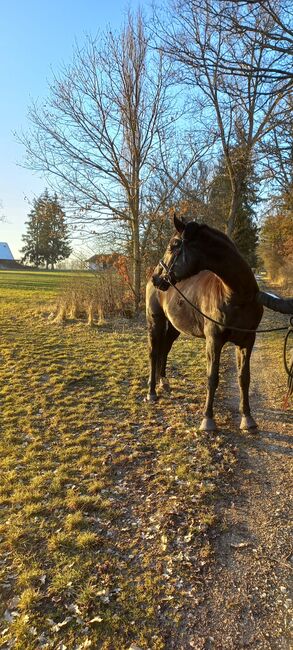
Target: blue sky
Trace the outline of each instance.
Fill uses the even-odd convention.
[[[31,101],[47,95],[49,81],[53,71],[57,71],[63,63],[70,63],[75,42],[82,43],[86,33],[95,34],[110,24],[114,27],[119,27],[129,7],[137,7],[138,0],[1,0],[0,29],[0,77],[1,91],[0,114],[0,198],[1,204],[0,215],[5,215],[7,223],[0,222],[0,241],[7,241],[15,257],[19,257],[19,250],[22,246],[21,237],[26,228],[25,223],[30,207],[29,201],[40,194],[45,188],[45,182],[30,171],[23,169],[20,165],[24,158],[24,149],[17,142],[13,132],[25,131],[28,124],[27,117],[28,108]]]

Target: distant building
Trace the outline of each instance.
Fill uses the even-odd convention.
[[[23,265],[15,260],[11,252],[9,245],[5,242],[0,242],[0,270],[21,270],[26,268],[28,268]]]
[[[9,260],[13,261],[14,259],[8,244],[4,242],[0,242],[0,261],[5,260]]]
[[[107,270],[115,268],[115,264],[121,255],[117,253],[111,253],[109,254],[98,254],[94,255],[87,260],[86,261],[89,270],[96,271],[100,271]]]

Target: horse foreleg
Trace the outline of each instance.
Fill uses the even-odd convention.
[[[160,386],[165,390],[169,391],[170,389],[168,380],[166,378],[166,370],[167,358],[170,351],[174,342],[178,337],[180,333],[179,331],[175,329],[173,325],[168,321],[167,331],[166,331],[163,342],[163,347],[161,359],[160,372]]]
[[[238,346],[236,350],[236,355],[238,371],[238,379],[240,390],[240,412],[242,416],[240,427],[243,430],[252,430],[257,428],[257,424],[251,415],[250,411],[249,396],[250,374],[250,359],[255,337],[254,335],[249,344],[244,347]]]
[[[147,395],[147,399],[150,401],[157,401],[156,384],[160,373],[162,352],[166,326],[166,321],[165,317],[160,315],[161,316],[153,316],[149,324],[148,340],[149,342],[149,356],[150,362],[149,389]]]
[[[216,431],[216,425],[213,416],[213,405],[215,393],[219,382],[219,372],[220,356],[223,344],[218,338],[212,337],[207,337],[206,342],[207,375],[207,393],[203,419],[200,426],[200,430],[209,431]]]

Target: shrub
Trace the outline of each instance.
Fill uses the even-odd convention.
[[[55,321],[63,321],[67,319],[86,318],[89,325],[93,325],[95,321],[101,325],[106,319],[120,316],[130,318],[133,312],[133,298],[129,288],[121,276],[114,270],[107,270],[98,272],[87,277],[83,276],[77,277],[68,284],[59,299]]]

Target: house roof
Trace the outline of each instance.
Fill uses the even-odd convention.
[[[3,260],[14,260],[14,259],[8,244],[4,242],[0,242],[0,259]]]
[[[86,260],[86,262],[103,263],[112,262],[119,257],[119,254],[114,252],[115,253],[97,254],[93,255],[93,256]]]
[[[0,257],[0,270],[32,270],[32,267],[27,266],[15,261],[16,260],[11,260],[1,259]]]

